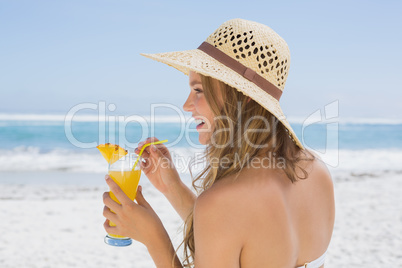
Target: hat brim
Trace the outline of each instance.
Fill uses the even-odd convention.
[[[270,112],[288,129],[290,137],[296,144],[299,148],[304,149],[303,145],[297,137],[287,120],[277,100],[256,85],[239,74],[210,56],[202,51],[197,49],[184,51],[150,54],[141,53],[141,55],[168,65],[188,75],[190,71],[214,78],[221,81],[230,86],[235,88],[258,103]]]

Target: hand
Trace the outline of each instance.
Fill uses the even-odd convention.
[[[174,189],[181,180],[172,160],[170,153],[166,146],[163,144],[156,145],[151,145],[145,148],[142,154],[142,158],[145,162],[140,161],[141,168],[150,181],[154,186],[157,189],[162,193],[165,194],[170,190]],[[139,153],[142,147],[146,144],[151,142],[158,141],[158,139],[154,137],[147,139],[139,144],[139,145],[135,152]]]
[[[186,220],[190,212],[192,211],[196,197],[194,193],[182,182],[174,165],[170,154],[166,146],[162,144],[148,146],[144,150],[141,157],[146,161],[141,163],[141,168],[150,181],[160,192],[164,194],[183,220]],[[136,149],[136,153],[139,153],[143,145],[155,141],[159,140],[155,138],[149,138],[145,141],[140,143],[138,148]]]
[[[108,191],[103,194],[103,201],[105,205],[103,215],[107,218],[104,224],[104,227],[107,232],[111,234],[129,237],[142,243],[147,246],[155,244],[160,244],[160,240],[165,242],[170,241],[161,221],[148,202],[143,198],[141,185],[138,188],[136,199],[137,203],[133,202],[111,178],[107,174],[105,178],[111,190],[114,194],[121,204],[119,204],[111,199]],[[109,226],[109,220],[116,224],[116,226]]]

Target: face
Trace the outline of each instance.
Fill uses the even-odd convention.
[[[201,79],[200,75],[196,73],[191,71],[189,77],[190,93],[186,101],[183,106],[184,110],[192,113],[192,117],[196,119],[197,126],[196,128],[199,134],[199,142],[204,145],[208,143],[213,132],[214,115],[204,96],[204,90],[202,86]]]

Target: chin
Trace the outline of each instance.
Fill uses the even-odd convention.
[[[199,140],[200,144],[205,145],[209,144],[210,142],[211,137],[213,134],[213,130],[211,131],[206,131],[205,129],[202,131],[198,132],[199,138]]]
[[[207,141],[206,140],[201,138],[200,136],[199,139],[200,144],[205,145],[207,144]]]
[[[203,145],[207,145],[209,142],[209,137],[206,137],[206,135],[199,134],[199,143]]]

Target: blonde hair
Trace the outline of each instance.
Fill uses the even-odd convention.
[[[268,156],[272,160],[277,159],[276,163],[280,163],[277,168],[281,168],[293,184],[299,179],[307,179],[308,173],[297,164],[302,160],[313,160],[314,156],[296,146],[289,136],[287,130],[277,118],[256,102],[234,88],[216,79],[201,75],[201,79],[205,98],[215,117],[213,124],[214,129],[203,158],[206,162],[206,166],[202,171],[193,181],[193,186],[199,193],[211,187],[216,181],[233,174],[237,174],[254,159],[263,155]],[[184,266],[189,268],[193,265],[195,249],[193,226],[193,215],[192,211],[185,222],[183,243],[184,247]],[[225,159],[225,165],[221,165],[219,161],[210,161],[214,159]],[[304,176],[297,176],[296,171],[298,167]],[[266,130],[264,131],[252,131],[254,130]],[[219,102],[224,99],[223,103]]]

